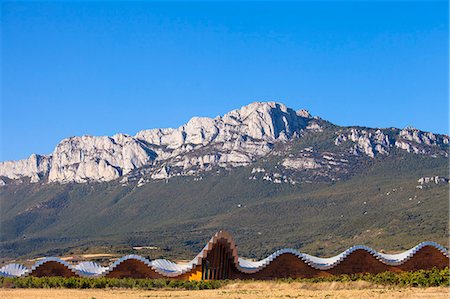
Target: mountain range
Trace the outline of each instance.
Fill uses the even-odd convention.
[[[425,239],[446,243],[447,237],[449,136],[421,131],[414,128],[371,128],[355,126],[342,127],[312,115],[306,110],[295,110],[275,102],[256,102],[215,118],[195,117],[179,128],[142,130],[135,135],[93,136],[70,137],[62,140],[49,155],[33,154],[26,160],[0,162],[1,237],[0,252],[6,259],[52,252],[66,253],[81,247],[88,249],[109,247],[112,251],[138,244],[150,244],[164,249],[165,257],[181,258],[197,249],[213,231],[224,228],[232,231],[243,247],[243,252],[250,256],[262,256],[280,246],[290,245],[317,255],[333,253],[358,241],[366,241],[367,245],[403,249]]]

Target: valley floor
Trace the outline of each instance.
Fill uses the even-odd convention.
[[[374,285],[363,281],[348,283],[337,282],[325,283],[301,283],[253,282],[240,282],[227,285],[222,288],[213,290],[198,290],[193,291],[183,290],[139,290],[117,289],[26,289],[0,289],[0,297],[5,299],[14,298],[31,298],[35,299],[52,298],[65,298],[69,299],[82,298],[90,299],[111,298],[190,298],[238,298],[245,299],[268,298],[388,298],[449,298],[449,288],[442,287],[422,288],[407,288],[383,286]]]

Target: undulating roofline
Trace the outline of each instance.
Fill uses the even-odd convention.
[[[69,263],[56,257],[45,257],[29,268],[17,263],[6,265],[0,268],[0,276],[12,277],[37,276],[123,277],[173,278],[180,279],[201,279],[248,278],[302,277],[342,273],[375,272],[388,271],[403,271],[423,269],[434,267],[442,268],[449,265],[449,254],[447,249],[434,242],[423,242],[406,251],[396,254],[387,254],[378,252],[369,247],[360,245],[353,246],[335,256],[327,258],[317,257],[288,248],[279,250],[259,261],[253,261],[238,257],[237,248],[232,236],[227,231],[218,231],[209,241],[196,257],[187,263],[177,263],[164,259],[149,260],[139,255],[126,255],[106,267],[100,265],[94,262],[82,262],[75,265]],[[339,266],[345,262],[350,265],[343,265],[339,270]],[[355,255],[359,255],[359,258],[350,258]]]

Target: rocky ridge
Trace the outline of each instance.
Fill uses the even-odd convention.
[[[28,177],[31,183],[65,183],[74,182],[78,183],[110,181],[119,179],[123,185],[136,180],[138,186],[152,180],[167,179],[174,176],[196,176],[199,180],[199,175],[217,168],[229,169],[254,163],[264,157],[279,156],[278,171],[269,173],[255,171],[249,179],[261,179],[274,183],[295,183],[300,171],[310,171],[315,176],[327,177],[331,180],[335,180],[339,174],[347,173],[352,161],[359,158],[372,159],[379,155],[386,156],[397,150],[415,154],[438,155],[448,156],[449,136],[423,132],[414,128],[398,129],[376,129],[353,127],[339,127],[317,117],[312,117],[308,111],[304,110],[295,111],[280,103],[272,102],[256,102],[214,118],[194,117],[186,124],[176,129],[155,129],[139,131],[135,136],[117,134],[111,137],[104,136],[98,137],[90,136],[72,137],[62,140],[56,147],[52,154],[44,156],[34,154],[26,160],[0,162],[0,185],[11,183],[19,183]],[[287,154],[287,149],[296,141],[308,136],[322,134],[326,129],[334,132],[333,144],[336,150],[320,151],[312,147],[306,147],[298,151]],[[279,144],[286,146],[276,149]]]

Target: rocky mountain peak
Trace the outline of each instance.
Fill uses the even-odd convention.
[[[102,136],[98,137],[92,136],[71,137],[63,140],[58,144],[52,154],[52,161],[49,173],[49,182],[69,182],[73,181],[81,183],[91,180],[102,181],[107,181],[118,178],[136,168],[141,167],[149,163],[153,158],[148,148],[138,140],[126,134],[117,134],[112,137]]]
[[[112,136],[82,136],[66,138],[58,144],[52,154],[47,156],[33,155],[25,160],[0,162],[0,176],[15,180],[27,177],[33,182],[43,181],[65,183],[71,182],[84,183],[90,181],[109,181],[124,177],[121,181],[128,182],[128,176],[138,176],[141,185],[152,179],[166,179],[172,176],[196,175],[216,167],[228,168],[248,165],[271,153],[275,145],[292,140],[296,137],[302,138],[306,134],[321,134],[327,122],[313,116],[306,110],[294,110],[276,102],[255,102],[214,118],[204,117],[193,117],[185,124],[177,128],[153,129],[140,131],[134,136],[119,133]],[[448,136],[424,132],[412,128],[400,129],[372,129],[368,128],[331,126],[334,136],[332,142],[336,148],[348,148],[347,153],[354,156],[363,155],[373,159],[377,154],[388,155],[394,147],[417,154],[432,154],[442,147],[448,148]],[[315,158],[316,153],[308,151],[284,163],[287,168],[316,169],[335,168],[344,162],[329,162],[325,157]],[[284,155],[283,151],[278,151],[276,155]],[[447,154],[444,148],[443,155]]]
[[[309,111],[305,109],[300,109],[302,110],[299,110],[296,112],[298,116],[305,118],[312,118],[312,116]]]
[[[290,138],[294,133],[305,126],[306,122],[297,116],[296,112],[282,104],[274,102],[256,102],[235,110],[224,115],[215,118],[201,117],[194,117],[190,119],[188,123],[176,129],[155,129],[140,131],[135,137],[151,144],[166,146],[170,148],[175,149],[187,144],[191,144],[195,145],[202,144],[204,145],[215,142],[224,142],[241,138],[251,138],[257,140],[269,140],[273,141],[281,136]]]

